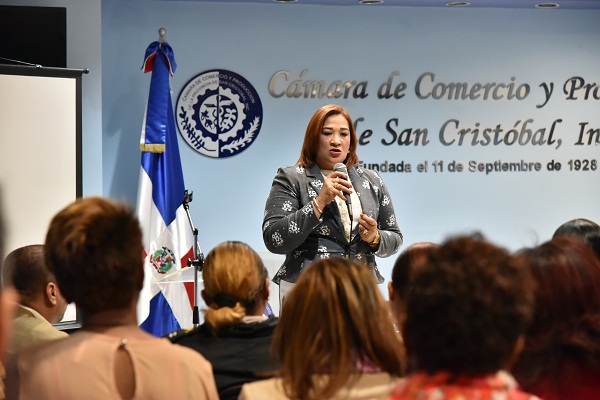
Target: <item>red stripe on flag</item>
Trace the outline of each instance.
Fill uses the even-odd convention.
[[[193,308],[194,304],[193,305],[194,299],[194,282],[183,282],[185,288],[190,302],[191,307]]]
[[[194,304],[194,282],[183,282],[185,288],[190,302],[190,305],[193,310]],[[188,266],[188,260],[192,260],[194,259],[194,255],[193,248],[190,248],[188,252],[182,257],[181,262],[181,267],[184,268]]]
[[[144,73],[146,73],[154,70],[154,60],[156,56],[156,52],[149,57],[145,60],[144,67]]]

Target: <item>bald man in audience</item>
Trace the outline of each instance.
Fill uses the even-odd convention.
[[[11,286],[16,289],[20,297],[20,303],[15,313],[13,324],[13,338],[8,350],[8,354],[13,354],[23,348],[36,343],[67,337],[68,334],[59,330],[52,325],[62,320],[68,304],[60,292],[54,276],[47,269],[44,262],[44,245],[30,245],[13,250],[5,259],[2,269],[3,287]]]

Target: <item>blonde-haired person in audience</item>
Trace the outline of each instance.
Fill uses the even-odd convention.
[[[140,329],[137,324],[136,306],[144,277],[142,235],[137,218],[128,207],[97,197],[78,199],[59,212],[51,221],[45,243],[45,257],[48,268],[55,276],[66,300],[75,302],[82,316],[82,328],[67,338],[48,342],[23,349],[7,366],[7,399],[50,399],[71,400],[142,399],[146,400],[181,399],[207,399],[214,400],[218,398],[210,364],[199,354],[189,349],[171,344],[168,340],[156,338]]]
[[[236,399],[243,383],[272,377],[277,367],[271,356],[271,343],[277,320],[274,316],[268,317],[264,315],[269,296],[269,282],[266,269],[258,254],[246,244],[238,241],[227,241],[218,245],[208,253],[202,270],[203,284],[202,296],[208,307],[204,312],[205,322],[197,328],[177,331],[168,335],[172,342],[191,348],[199,352],[211,362],[221,400]]]
[[[404,359],[401,343],[394,329],[392,319],[374,278],[367,267],[342,258],[332,258],[317,260],[304,271],[286,299],[273,342],[273,349],[281,364],[280,377],[244,385],[239,400],[286,399],[316,400],[337,399],[368,399],[388,393],[392,384],[403,372]]]

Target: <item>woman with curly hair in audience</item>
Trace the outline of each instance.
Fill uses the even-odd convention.
[[[536,295],[536,307],[533,322],[527,334],[524,350],[513,370],[514,374],[521,386],[547,400],[594,400],[600,398],[600,262],[591,249],[579,239],[567,237],[557,237],[540,246],[522,251],[520,256],[529,264],[537,284]]]
[[[283,310],[273,343],[274,352],[281,362],[281,377],[244,385],[239,400],[286,399],[315,400],[338,399],[368,399],[388,394],[394,380],[403,373],[403,352],[388,309],[369,269],[343,258],[332,258],[315,261],[303,272],[284,303]]]
[[[426,263],[418,269],[411,280],[411,289],[407,296],[406,319],[402,330],[409,362],[410,374],[394,389],[391,400],[533,400],[538,398],[521,391],[512,376],[507,372],[517,355],[533,311],[533,281],[526,266],[517,262],[508,252],[486,241],[479,234],[472,237],[460,237],[448,240],[438,249],[431,252]]]

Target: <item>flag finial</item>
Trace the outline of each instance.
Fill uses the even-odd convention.
[[[165,28],[161,28],[158,30],[159,36],[158,42],[160,43],[162,43],[166,42],[166,30]]]

